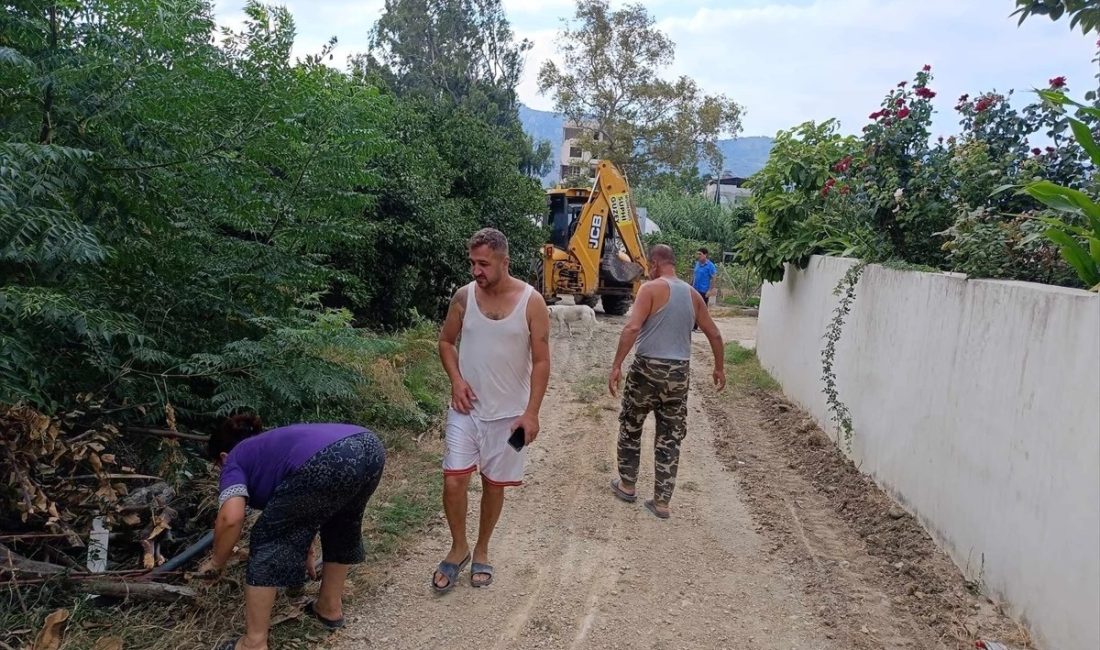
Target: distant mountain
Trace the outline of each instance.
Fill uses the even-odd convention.
[[[735,176],[747,178],[764,167],[767,161],[774,142],[772,138],[764,136],[750,136],[731,139],[718,140],[718,145],[723,154],[723,171],[728,171]]]
[[[761,136],[753,136],[719,140],[718,145],[724,156],[723,170],[740,177],[747,177],[758,171],[765,165],[773,143],[772,138]],[[549,140],[553,152],[554,163],[550,172],[542,178],[544,186],[549,186],[558,180],[558,170],[560,166],[560,152],[563,141],[562,128],[565,120],[563,116],[553,112],[536,110],[520,105],[519,116],[525,132],[536,140]]]
[[[543,186],[548,186],[557,181],[560,164],[560,152],[563,141],[562,129],[565,120],[563,116],[554,112],[531,109],[521,104],[519,108],[519,115],[522,126],[525,132],[536,141],[545,140],[550,141],[554,161],[549,173],[542,178]]]

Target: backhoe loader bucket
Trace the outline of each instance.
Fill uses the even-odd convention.
[[[602,261],[604,267],[615,281],[622,283],[631,283],[643,273],[643,269],[640,265],[630,261],[628,256],[624,261],[625,255],[621,253],[605,255]]]

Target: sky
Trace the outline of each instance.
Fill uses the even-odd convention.
[[[1070,30],[1066,18],[1056,23],[1036,16],[1017,28],[1013,0],[649,0],[642,3],[676,45],[676,61],[661,73],[669,79],[684,74],[696,80],[705,93],[722,93],[745,107],[742,136],[770,135],[809,120],[839,119],[843,133],[858,133],[889,90],[927,64],[933,67],[932,89],[937,92],[932,136],[956,134],[958,120],[953,108],[960,94],[1016,89],[1016,105],[1030,102],[1032,89],[1045,86],[1051,77],[1066,76],[1074,98],[1096,87],[1096,36]],[[296,57],[315,52],[333,35],[338,39],[334,62],[367,49],[368,33],[383,7],[383,0],[294,0],[285,3],[297,23]],[[574,0],[502,0],[517,37],[533,40],[518,93],[521,101],[532,109],[553,110],[553,98],[538,93],[536,75],[543,61],[557,58],[555,40],[563,18],[572,17]],[[228,26],[240,25],[243,0],[214,0],[218,23]],[[626,3],[612,0],[613,8]]]

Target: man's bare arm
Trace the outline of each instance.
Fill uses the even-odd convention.
[[[468,287],[464,286],[457,290],[452,298],[444,321],[439,333],[439,355],[443,366],[448,376],[453,383],[455,379],[461,379],[458,362],[457,344],[461,331]]]
[[[528,413],[538,414],[547,389],[550,373],[549,326],[549,315],[544,297],[540,295],[529,300],[527,308],[531,341],[532,371],[531,380],[531,392],[527,408]]]
[[[695,290],[691,292],[697,323],[709,342],[714,358],[714,364],[715,382],[720,391],[725,385],[724,366],[724,345],[722,336],[703,299]]]
[[[549,380],[550,370],[549,335],[549,313],[543,297],[537,294],[528,299],[525,312],[529,330],[532,366],[528,402],[524,411],[512,424],[512,430],[522,427],[525,433],[525,444],[530,444],[535,441],[540,431],[539,413]]]
[[[439,333],[438,349],[441,362],[450,380],[452,391],[451,406],[461,413],[468,413],[472,407],[472,402],[477,398],[461,375],[457,345],[461,332],[468,290],[465,286],[457,290],[449,305],[448,312]]]

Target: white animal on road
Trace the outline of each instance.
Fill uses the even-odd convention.
[[[551,321],[557,324],[559,333],[564,325],[571,337],[573,333],[573,325],[579,324],[588,329],[588,339],[592,338],[597,325],[594,310],[586,305],[548,305]]]

